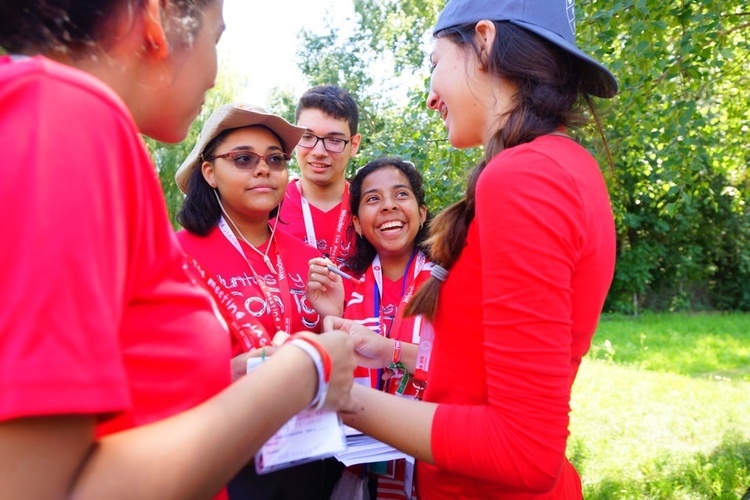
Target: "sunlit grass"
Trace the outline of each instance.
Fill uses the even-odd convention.
[[[586,499],[738,499],[750,486],[750,315],[661,315],[636,319],[612,318],[603,321],[594,341],[596,348],[584,361],[574,387],[568,455],[581,474]]]
[[[663,371],[707,378],[721,377],[730,379],[750,381],[750,314],[647,314],[636,318],[618,317],[603,317],[595,336],[589,357],[596,359],[605,359],[619,364],[634,365],[654,371]]]

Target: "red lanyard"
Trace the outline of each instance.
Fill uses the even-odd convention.
[[[192,263],[195,273],[200,276],[205,287],[211,294],[214,305],[218,308],[219,316],[225,321],[230,333],[239,341],[245,352],[271,344],[271,339],[260,322],[255,318],[242,312],[231,296],[219,282],[202,268],[195,259],[188,257],[188,261]]]
[[[327,256],[334,264],[338,266],[337,258],[340,251],[343,238],[346,230],[345,223],[348,212],[349,204],[349,191],[348,184],[346,182],[341,202],[341,207],[337,224],[335,237],[330,247],[330,251]],[[300,194],[301,204],[308,242],[312,246],[317,248],[317,239],[309,203],[304,196],[302,192],[301,181],[297,181],[297,188]]]
[[[283,331],[291,335],[291,317],[292,313],[291,296],[286,274],[282,259],[281,253],[275,241],[269,241],[267,245],[273,245],[276,252],[277,270],[277,282],[279,289],[279,295],[274,294],[264,279],[258,275],[244,253],[238,240],[222,216],[219,221],[218,225],[222,233],[240,254],[252,273],[255,281],[261,290],[265,297],[267,306],[270,311],[272,317],[277,331]]]
[[[371,266],[375,281],[375,292],[373,296],[375,313],[379,316],[380,334],[388,338],[392,338],[395,334],[397,337],[403,318],[403,310],[410,300],[414,293],[418,276],[422,270],[426,261],[424,253],[415,249],[416,257],[417,257],[413,275],[407,292],[402,294],[402,297],[396,310],[396,314],[390,328],[386,328],[382,305],[383,287],[382,270],[379,255],[376,255]],[[405,270],[403,278],[403,290],[405,290],[410,267],[415,254],[413,253]]]

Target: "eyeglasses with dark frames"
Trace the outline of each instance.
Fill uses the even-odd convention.
[[[301,138],[298,145],[304,148],[311,149],[317,145],[318,141],[322,141],[325,150],[331,153],[339,153],[343,152],[349,142],[351,142],[353,135],[346,139],[337,137],[320,137],[308,132],[306,132]]]
[[[265,161],[270,170],[281,171],[287,169],[287,164],[291,159],[291,155],[280,152],[276,152],[263,156],[250,151],[241,150],[237,150],[226,153],[215,155],[204,159],[204,161],[212,161],[221,158],[230,158],[236,168],[240,170],[254,170],[259,164],[261,160]]]

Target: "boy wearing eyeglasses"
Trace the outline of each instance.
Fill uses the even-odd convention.
[[[357,132],[358,122],[358,111],[356,103],[347,91],[335,85],[323,85],[308,89],[300,98],[295,114],[296,125],[307,129],[295,150],[302,178],[289,182],[279,214],[283,230],[299,238],[318,249],[336,265],[340,267],[352,250],[351,239],[347,233],[351,220],[349,209],[348,184],[345,178],[346,168],[350,159],[357,153],[362,136]]]
[[[296,125],[306,129],[295,149],[297,161],[301,171],[301,179],[290,180],[278,212],[281,229],[315,247],[336,266],[341,267],[354,248],[354,232],[347,231],[351,224],[349,201],[349,186],[345,177],[346,169],[350,159],[357,153],[362,136],[358,133],[358,107],[352,96],[343,88],[333,85],[323,85],[308,89],[300,98],[295,113]],[[323,479],[325,496],[329,495],[343,470],[343,464],[333,459],[326,459]],[[343,280],[345,296],[341,298],[342,304],[352,291],[354,283],[350,280]]]

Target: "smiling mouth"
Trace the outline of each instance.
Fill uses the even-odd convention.
[[[399,221],[391,221],[381,224],[378,228],[378,230],[383,231],[388,231],[403,228],[404,224],[403,222]]]

